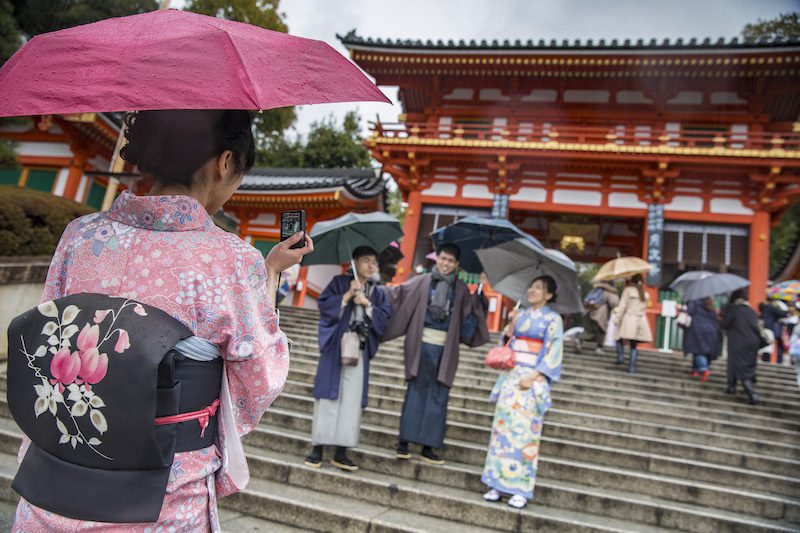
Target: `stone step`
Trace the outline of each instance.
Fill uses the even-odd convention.
[[[545,434],[555,438],[570,439],[583,443],[593,443],[623,450],[627,449],[692,460],[743,468],[765,473],[784,474],[791,472],[800,472],[800,460],[796,461],[768,456],[763,453],[747,453],[736,450],[679,441],[598,429],[593,425],[582,427],[552,421],[548,415]],[[378,409],[389,410],[396,407],[396,400],[391,397],[398,391],[388,391],[392,386],[372,383],[370,388],[369,405]],[[306,397],[311,397],[311,384],[289,380],[283,392]],[[466,400],[451,395],[449,415],[451,421],[462,421],[458,407],[463,407],[461,400]],[[762,445],[763,441],[753,441],[754,446]],[[708,434],[711,439],[718,440],[716,434]]]
[[[642,452],[579,442],[570,438],[562,439],[550,436],[545,428],[540,451],[540,461],[550,458],[575,460],[594,465],[624,468],[640,472],[669,475],[691,480],[713,483],[800,498],[800,469],[794,472],[794,478],[789,471],[782,475],[756,472],[752,470],[713,464],[679,458],[674,458]],[[454,422],[449,424],[447,434],[455,440],[460,440],[487,445],[489,441],[490,425],[480,427]],[[362,421],[373,426],[382,426],[393,432],[399,425],[399,414],[369,407],[363,413]],[[275,408],[311,415],[314,401],[308,397],[284,393],[274,404]],[[483,435],[484,439],[470,439],[473,433]],[[469,463],[482,465],[483,457]]]
[[[539,459],[539,479],[551,479],[576,483],[601,489],[621,489],[626,491],[683,503],[693,502],[717,509],[777,519],[796,517],[800,521],[800,500],[783,496],[764,494],[671,477],[667,475],[646,473],[624,469],[547,456],[543,454]],[[275,428],[277,432],[285,434],[288,430],[302,434],[311,434],[311,415],[275,408],[269,411],[265,417],[266,426]],[[470,465],[482,465],[486,455],[486,444],[462,441],[449,437],[445,439],[444,455],[447,460]],[[397,444],[397,430],[362,422],[361,441],[366,445],[382,448],[389,454]],[[247,438],[247,443],[261,447],[271,447],[270,441],[255,441],[264,434],[257,433]]]
[[[586,375],[617,380],[649,392],[651,387],[664,388],[667,393],[684,392],[713,392],[723,397],[722,392],[726,384],[724,368],[712,373],[708,383],[701,383],[696,379],[689,379],[687,366],[666,369],[650,367],[644,358],[637,368],[637,373],[631,376],[627,372],[627,366],[614,364],[614,357],[580,356],[567,353],[565,357],[564,366],[565,375],[575,372]],[[771,378],[759,372],[757,379],[757,388],[765,400],[774,400],[789,403],[788,408],[793,409],[800,406],[800,390],[797,386],[794,370],[786,368],[779,379]],[[492,371],[484,365],[482,356],[480,361],[471,361],[463,352],[460,360],[458,377],[486,377],[492,375]],[[402,364],[402,355],[399,349],[388,348],[384,345],[379,351],[374,361],[378,364],[382,362]],[[318,354],[318,346],[310,343],[293,346],[292,354]]]
[[[743,437],[739,434],[727,435],[715,430],[716,440],[723,438],[731,439],[736,442],[743,441],[750,441],[747,450],[773,453],[783,457],[792,457],[800,459],[800,449],[795,441],[787,444],[767,442],[761,433],[754,438]],[[450,398],[450,406],[461,407],[475,411],[481,412],[486,416],[491,417],[494,412],[494,406],[488,399],[488,391],[482,390],[479,395],[458,387],[454,387],[451,391]],[[378,397],[387,397],[391,399],[401,399],[405,396],[406,384],[394,376],[386,377],[373,373],[370,382],[370,390]],[[305,370],[291,370],[289,380],[309,384],[314,382],[314,371],[309,368]],[[562,391],[562,384],[559,384],[553,394],[555,398],[554,407],[548,416],[550,420],[554,413],[561,411],[559,398],[563,397],[568,398],[568,393]],[[702,440],[690,439],[689,442],[697,442],[701,444],[709,443],[707,439]],[[660,426],[664,425],[664,420],[659,416],[655,422]],[[687,431],[687,435],[696,436],[696,432],[684,427]],[[634,423],[644,422],[641,420],[633,420]],[[669,411],[674,410],[674,406],[669,406]],[[720,446],[729,447],[729,445],[716,444]],[[769,451],[764,447],[776,449]],[[647,434],[652,435],[652,431],[648,430]]]
[[[308,313],[295,313],[296,309],[290,308],[285,308],[281,310],[282,316],[281,326],[283,330],[296,336],[307,335],[316,335],[318,326],[319,314],[315,311]],[[668,353],[648,349],[640,350],[640,354],[645,357],[652,356],[656,361],[671,362],[684,360],[689,365],[688,358],[684,358],[681,352]],[[498,334],[490,334],[491,341],[486,345],[475,349],[462,346],[462,354],[468,354],[476,352],[485,354],[486,347],[497,342]],[[762,366],[765,373],[774,370],[786,370],[779,365],[767,364]],[[402,338],[387,342],[383,345],[402,345]],[[595,348],[595,343],[588,342],[585,346]],[[606,352],[611,354],[614,350],[606,348]],[[587,354],[589,350],[585,349],[583,353]],[[571,346],[566,347],[571,350]]]
[[[683,406],[666,406],[662,409],[642,409],[632,401],[630,407],[604,403],[601,397],[596,398],[572,399],[567,392],[561,396],[556,385],[553,392],[553,405],[557,407],[616,417],[621,419],[654,422],[708,431],[759,438],[770,441],[789,443],[800,443],[800,431],[794,431],[780,427],[784,425],[792,427],[798,426],[786,421],[776,421],[770,426],[769,419],[765,418],[757,422],[753,420],[739,420],[734,416],[713,418],[700,412],[692,416],[683,413]],[[309,375],[316,370],[316,364],[309,361],[294,360],[290,372],[291,379],[300,380],[297,370],[302,369],[305,376]],[[394,384],[404,383],[402,377],[396,373],[387,373],[371,368],[371,379]],[[455,385],[451,391],[475,397],[479,394],[488,397],[489,389],[478,392]]]
[[[461,508],[482,504],[481,513],[487,516],[468,519],[470,523],[499,526],[505,518],[489,512],[497,508],[496,504],[487,505],[480,501],[480,494],[486,489],[480,481],[481,468],[452,462],[440,467],[433,467],[419,461],[397,461],[391,451],[363,445],[351,452],[351,456],[361,467],[358,473],[343,473],[325,463],[321,469],[308,468],[301,464],[301,456],[311,448],[310,437],[299,433],[267,428],[259,433],[270,448],[262,453],[278,463],[267,469],[266,475],[278,469],[289,469],[288,479],[292,479],[292,471],[298,471],[294,484],[305,484],[319,488],[329,483],[332,491],[346,482],[357,485],[364,479],[376,481],[401,493],[409,486],[425,493],[426,501],[420,512],[441,513],[436,498],[443,492],[455,492],[458,497],[447,505],[447,512],[456,516],[472,516],[470,510]],[[615,489],[592,489],[579,484],[539,477],[536,487],[536,506],[528,509],[537,512],[539,506],[558,508],[578,509],[611,518],[634,521],[644,525],[678,528],[688,531],[731,531],[744,527],[749,531],[760,530],[784,529],[788,527],[786,521],[764,520],[724,511],[712,511],[696,505],[676,503]],[[414,503],[403,497],[403,505],[410,508]],[[357,493],[367,493],[369,489],[358,488]],[[328,458],[333,452],[326,450]],[[324,475],[331,476],[326,481]]]
[[[681,397],[683,412],[710,417],[734,418],[743,422],[747,425],[755,425],[768,421],[770,427],[779,427],[800,432],[800,419],[796,416],[797,409],[784,409],[769,405],[765,401],[755,407],[731,400],[732,396],[725,394],[725,401],[715,401],[701,402],[696,396],[689,396],[689,402],[684,403]],[[647,393],[638,389],[628,388],[616,381],[609,383],[600,377],[586,376],[568,369],[563,372],[561,381],[554,386],[553,395],[561,395],[568,392],[589,394],[593,397],[600,396],[611,399],[618,404],[629,404],[635,401],[643,406],[648,405],[658,411],[670,411],[675,405],[675,392],[647,397]],[[454,385],[474,389],[475,395],[488,395],[497,377],[497,372],[486,372],[475,375],[457,375]],[[382,373],[400,381],[404,381],[404,368],[400,362],[372,359],[370,369],[372,374]],[[302,367],[316,372],[318,356],[311,352],[293,353],[292,368]]]
[[[262,518],[282,521],[300,527],[314,529],[314,524],[297,521],[291,509],[286,516],[274,515],[260,509],[275,505],[273,494],[287,495],[286,486],[276,487],[270,494],[260,494],[258,488],[263,481],[285,483],[302,487],[310,486],[323,493],[343,494],[385,505],[383,492],[389,490],[389,505],[452,520],[462,520],[487,527],[503,524],[502,529],[513,530],[506,515],[485,517],[486,509],[475,509],[471,500],[476,500],[480,506],[516,513],[505,507],[486,504],[479,499],[483,487],[479,480],[480,467],[454,463],[441,467],[432,467],[411,461],[396,461],[392,452],[371,446],[362,446],[352,454],[363,468],[358,474],[347,474],[331,469],[324,473],[340,477],[307,477],[320,475],[321,471],[301,466],[302,456],[311,447],[307,433],[261,426],[246,439],[249,460],[254,481],[245,492],[222,500],[221,505],[229,509]],[[553,527],[547,520],[563,519],[553,509],[564,507],[603,515],[603,519],[634,520],[638,523],[634,530],[643,531],[642,524],[657,525],[695,531],[734,531],[746,526],[747,531],[787,531],[787,520],[800,518],[796,508],[777,509],[776,499],[769,500],[759,496],[764,510],[771,514],[786,513],[786,519],[770,520],[750,517],[734,512],[719,510],[710,511],[693,503],[697,500],[708,505],[706,492],[701,487],[687,503],[666,501],[670,496],[657,497],[620,491],[619,486],[587,488],[562,477],[555,481],[547,477],[544,464],[540,463],[541,474],[537,487],[537,503],[522,513],[534,511],[536,520]],[[21,440],[21,434],[12,421],[3,418],[0,422],[0,447],[2,454],[12,458]],[[452,501],[442,501],[442,492],[450,491]],[[343,492],[343,484],[347,480],[352,493]],[[363,487],[365,478],[379,485]],[[540,507],[552,509],[543,519]],[[307,503],[308,495],[303,495],[300,501]],[[523,531],[528,530],[522,517]],[[597,524],[597,517],[587,523]],[[653,479],[642,482],[653,485]],[[738,492],[727,491],[728,497]],[[310,512],[304,507],[302,513]]]
[[[220,500],[221,522],[225,531],[346,531],[419,533],[424,532],[451,532],[456,521],[458,530],[467,533],[499,531],[560,530],[595,531],[662,531],[658,528],[633,526],[628,521],[535,505],[521,512],[501,505],[491,505],[480,500],[480,494],[455,489],[448,492],[439,485],[431,493],[429,483],[400,481],[375,473],[356,476],[308,468],[296,462],[296,458],[280,452],[268,451],[248,446],[247,452],[252,478],[245,490]],[[0,427],[0,498],[7,502],[16,501],[18,497],[9,486],[17,467],[15,455],[4,450],[18,446],[22,435],[7,427]],[[0,426],[7,426],[9,421],[4,420]],[[774,528],[764,530],[781,531]]]

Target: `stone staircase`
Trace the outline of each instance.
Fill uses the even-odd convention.
[[[679,530],[701,532],[754,531],[800,531],[800,394],[792,369],[764,365],[759,369],[757,388],[762,401],[757,407],[745,404],[742,390],[735,398],[724,393],[724,362],[714,363],[708,384],[687,378],[689,360],[673,354],[641,353],[637,375],[613,364],[613,356],[566,353],[562,381],[553,388],[553,408],[545,418],[535,502],[522,511],[483,501],[480,479],[494,408],[486,399],[497,374],[483,365],[486,349],[463,350],[458,375],[451,392],[444,466],[430,466],[416,459],[400,462],[393,457],[404,387],[400,341],[386,343],[372,362],[369,405],[362,419],[361,446],[350,454],[362,469],[348,474],[325,463],[321,470],[303,466],[303,456],[309,452],[313,400],[310,395],[318,354],[316,335],[317,314],[313,311],[289,308],[282,310],[282,327],[294,342],[290,374],[284,392],[265,416],[260,427],[245,440],[253,480],[245,491],[220,501],[225,531],[447,531],[650,531]],[[12,503],[16,497],[10,488],[20,436],[3,399],[0,403],[0,496]]]

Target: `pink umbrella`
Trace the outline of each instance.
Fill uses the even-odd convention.
[[[111,19],[36,36],[23,46],[0,70],[0,116],[162,109],[237,109],[258,110],[305,104],[359,101],[389,101],[377,87],[353,64],[326,43],[267,30],[250,25],[177,10],[161,10],[143,14]]]

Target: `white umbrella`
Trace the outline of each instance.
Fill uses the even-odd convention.
[[[572,261],[558,250],[541,250],[527,239],[515,239],[490,248],[476,250],[479,259],[494,289],[510,298],[527,303],[527,290],[534,279],[543,275],[548,275],[554,278],[558,287],[556,302],[549,305],[554,311],[564,314],[583,312],[576,267]]]

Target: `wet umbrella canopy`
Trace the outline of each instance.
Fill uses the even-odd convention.
[[[571,260],[556,250],[540,249],[526,239],[515,239],[491,248],[481,249],[476,252],[494,290],[527,305],[527,290],[533,280],[541,275],[549,275],[555,279],[558,289],[556,302],[549,305],[554,311],[565,314],[582,312],[583,308],[580,295],[580,287],[575,265]]]
[[[382,252],[390,243],[402,237],[403,233],[398,220],[389,214],[381,212],[375,212],[364,214],[350,213],[332,220],[319,222],[315,224],[309,235],[314,241],[314,251],[303,257],[302,265],[343,264],[351,261],[353,251],[360,246],[368,246],[378,253]]]
[[[746,287],[750,285],[749,280],[733,274],[725,273],[716,273],[691,283],[682,290],[684,302],[732,292],[738,289]]]
[[[245,24],[177,10],[161,10],[143,14],[111,19],[36,36],[23,46],[0,70],[0,116],[170,109],[231,109],[258,110],[305,104],[359,101],[389,101],[377,87],[353,64],[324,42],[297,37]]]
[[[480,249],[488,248],[519,238],[529,241],[533,247],[543,251],[544,248],[539,241],[521,230],[508,220],[497,218],[482,218],[475,216],[468,216],[431,234],[432,239],[437,251],[445,243],[455,244],[461,252],[460,267],[469,272],[478,273],[482,270],[481,264],[475,252]]]

